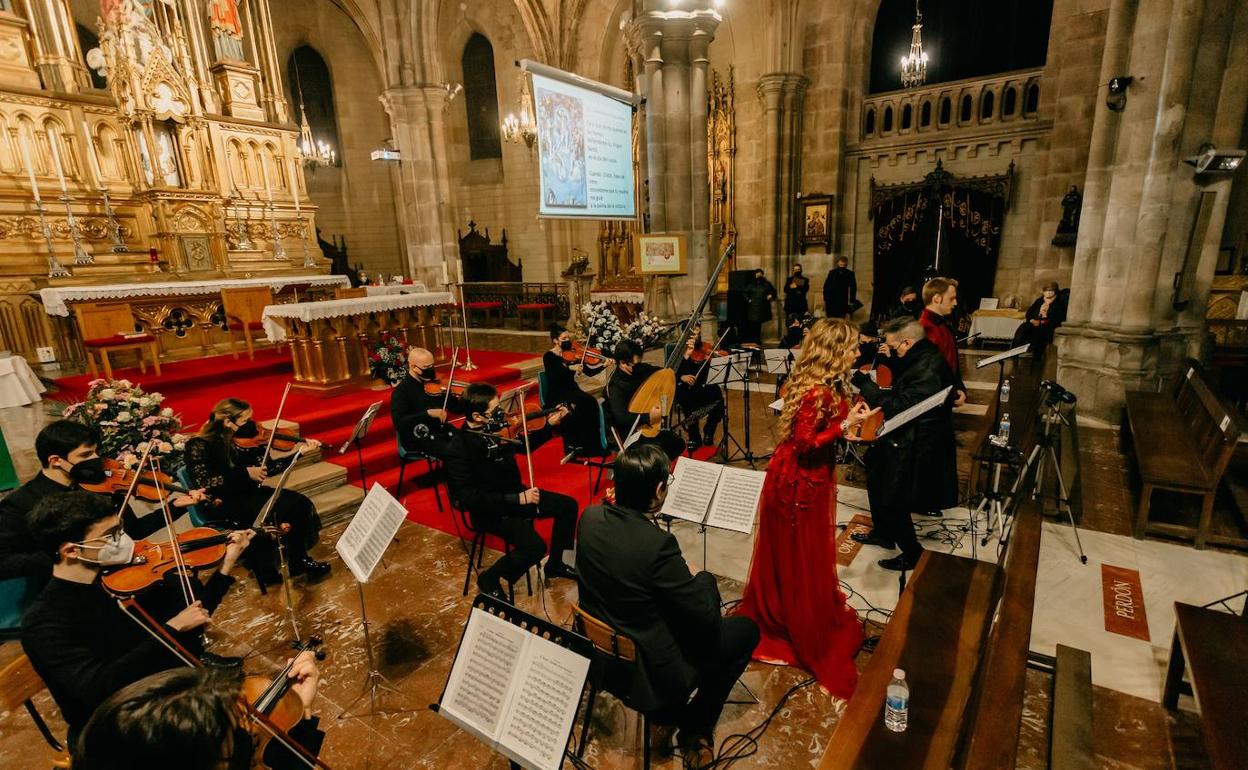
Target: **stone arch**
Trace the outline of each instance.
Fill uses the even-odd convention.
[[[881,133],[890,133],[893,131],[894,119],[894,112],[892,104],[887,104],[884,109],[881,127]]]
[[[927,128],[931,125],[932,119],[932,103],[930,99],[926,99],[921,103],[919,118],[919,128]]]
[[[964,125],[970,124],[974,119],[974,99],[972,94],[968,92],[961,96],[959,108],[959,124]]]
[[[305,43],[294,48],[286,60],[286,79],[287,97],[291,106],[292,117],[297,123],[301,118],[299,111],[301,106],[306,114],[313,137],[319,141],[327,141],[330,146],[336,149],[341,147],[333,74],[329,63],[314,46]]]
[[[866,110],[864,122],[864,134],[868,136],[872,135],[875,132],[876,116],[875,110],[870,108]]]
[[[994,118],[995,112],[995,94],[993,90],[989,89],[985,89],[980,95],[979,104],[979,120],[982,122],[990,121]]]
[[[473,160],[502,157],[501,141],[499,124],[500,120],[493,47],[487,37],[479,33],[474,33],[465,45],[461,58],[461,65],[465,76],[464,93],[470,156]]]
[[[1001,118],[1009,118],[1014,116],[1017,112],[1018,92],[1017,88],[1012,84],[1007,87],[1003,93],[1001,111]]]

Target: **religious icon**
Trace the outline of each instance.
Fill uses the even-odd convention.
[[[538,88],[536,107],[540,147],[539,158],[541,182],[547,206],[562,208],[588,208],[588,182],[586,164],[586,146],[584,134],[584,108],[580,99],[571,95]]]
[[[797,240],[802,254],[810,246],[823,246],[826,253],[831,253],[833,225],[832,220],[832,196],[813,193],[808,195],[800,195],[798,199],[799,213]]]

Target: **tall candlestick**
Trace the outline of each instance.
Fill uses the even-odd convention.
[[[448,270],[446,261],[444,260],[441,264],[441,270],[442,284],[447,287],[450,283],[448,274]]]
[[[272,194],[269,177],[267,170],[267,162],[266,164],[262,155],[260,158],[263,180],[267,198],[270,203],[272,202]]]
[[[51,229],[47,221],[28,145],[24,134],[19,134],[19,143],[25,165],[31,184],[35,207],[40,220],[41,230],[46,246],[48,254],[49,278],[67,277],[71,275],[70,271],[61,264],[56,256],[52,240]]]
[[[19,133],[19,142],[26,170],[28,174],[32,189],[33,196],[36,204],[41,204],[41,197],[34,169],[25,135]]]
[[[62,193],[67,194],[67,184],[64,176],[63,169],[58,147],[59,142],[57,137],[49,131],[47,134],[48,142],[52,155],[55,170]]]
[[[103,179],[95,152],[92,138],[85,120],[81,123],[86,144],[86,152],[89,162],[96,184],[102,189],[104,185]]]
[[[294,162],[292,160],[288,162],[289,184],[292,196],[294,201],[295,211],[297,215],[301,213],[300,191],[298,185],[298,180]]]

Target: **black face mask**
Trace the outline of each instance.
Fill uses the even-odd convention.
[[[235,436],[239,438],[252,438],[258,435],[259,431],[258,427],[254,420],[250,420],[244,423],[235,430]]]
[[[564,351],[569,351],[573,348],[573,344],[571,340],[560,340],[559,345],[560,349]]]
[[[103,482],[107,477],[107,473],[104,467],[104,459],[99,457],[81,461],[72,465],[68,473],[71,480],[78,484],[97,484]]]
[[[483,427],[484,430],[491,433],[500,431],[507,427],[506,417],[504,411],[501,406],[492,410],[484,417],[485,421]]]
[[[762,275],[756,275],[754,280],[758,283],[762,283],[765,279],[766,278]]]
[[[436,377],[436,367],[430,365],[429,367],[417,368],[416,373],[417,378],[426,381],[433,381]]]

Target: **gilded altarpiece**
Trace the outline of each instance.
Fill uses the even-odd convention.
[[[735,168],[736,144],[734,71],[730,65],[726,76],[721,76],[718,71],[712,71],[708,110],[708,179],[710,183],[710,232],[713,243],[717,238],[718,245],[712,250],[714,254],[720,254],[737,240],[737,227],[735,221]],[[735,265],[735,259],[720,274],[717,286],[718,292],[726,292],[728,288],[728,274]]]

